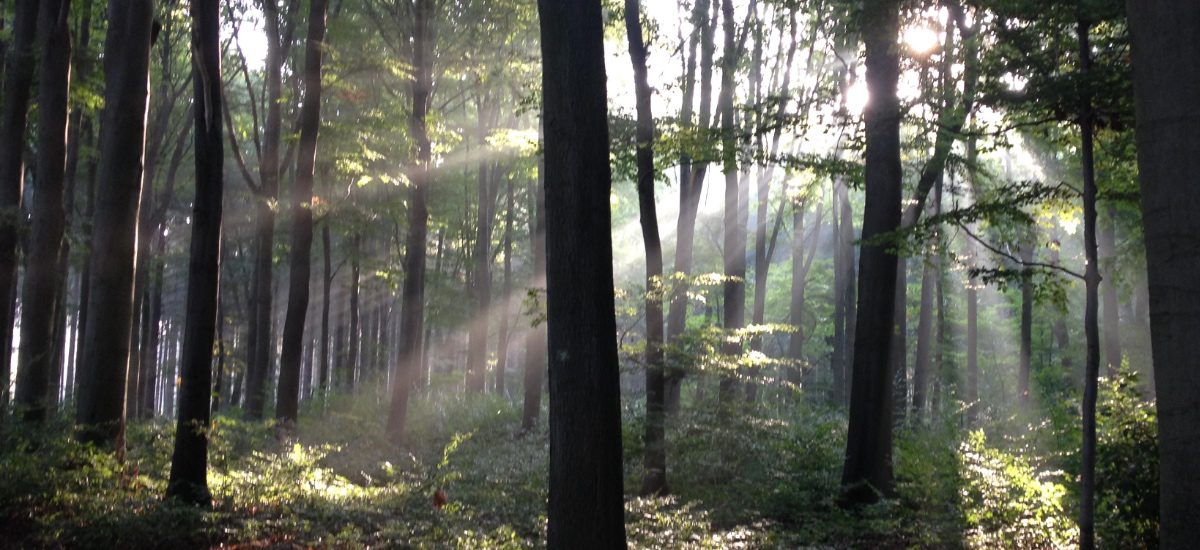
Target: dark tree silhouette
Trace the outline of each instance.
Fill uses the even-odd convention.
[[[618,549],[625,546],[620,397],[612,260],[610,208],[611,182],[602,12],[600,0],[539,0],[544,101],[547,270],[547,308],[550,390],[550,448],[548,546],[555,549]]]
[[[100,134],[100,157],[91,243],[88,316],[82,350],[84,359],[80,369],[79,398],[76,418],[82,441],[122,445],[126,371],[130,358],[129,337],[132,326],[132,291],[138,216],[138,201],[143,180],[143,164],[148,94],[149,53],[153,36],[153,3],[149,0],[110,0],[108,17],[109,27],[105,42],[105,105]]]
[[[288,306],[283,329],[276,417],[287,428],[297,420],[299,409],[300,373],[311,276],[311,254],[313,235],[312,196],[320,118],[322,60],[326,27],[327,0],[313,0],[310,5],[303,78],[305,95],[300,113],[300,141],[298,150],[296,180],[292,200],[292,220]]]
[[[212,388],[211,384],[214,342],[217,332],[221,259],[223,179],[223,142],[219,0],[192,0],[190,7],[192,18],[192,62],[194,98],[195,190],[192,212],[192,233],[189,256],[188,285],[181,365],[182,382],[167,497],[207,508],[212,503],[207,484],[208,431],[210,423]]]
[[[56,395],[57,383],[53,331],[56,296],[63,273],[57,268],[65,227],[64,196],[64,175],[66,164],[66,141],[68,121],[68,98],[70,86],[70,61],[69,0],[46,0],[40,3],[38,30],[41,54],[38,91],[38,149],[36,185],[33,195],[31,245],[25,256],[25,276],[23,282],[21,332],[16,399],[17,404],[26,408],[24,415],[26,420],[44,421]]]
[[[861,27],[866,47],[866,80],[871,99],[864,112],[866,127],[866,191],[858,288],[859,297],[855,333],[848,435],[842,479],[845,502],[856,504],[876,501],[878,492],[893,492],[892,443],[892,378],[888,352],[893,334],[895,290],[897,259],[885,244],[871,240],[896,230],[900,224],[901,178],[899,130],[900,116],[897,92],[899,69],[897,38],[899,26],[899,4],[894,0],[866,0],[861,17]]]
[[[1131,32],[1137,128],[1138,161],[1150,300],[1150,323],[1158,407],[1160,474],[1160,547],[1178,550],[1195,545],[1195,526],[1200,524],[1200,430],[1200,393],[1196,387],[1197,361],[1200,351],[1200,283],[1200,249],[1196,240],[1200,232],[1200,193],[1195,182],[1200,170],[1200,107],[1200,63],[1200,41],[1196,41],[1196,29],[1200,29],[1200,3],[1163,0],[1141,0],[1127,2]]]

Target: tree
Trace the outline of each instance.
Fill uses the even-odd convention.
[[[23,159],[29,98],[33,78],[35,41],[40,1],[32,0],[18,0],[15,5],[11,36],[12,42],[5,59],[3,91],[4,102],[0,102],[0,328],[0,348],[6,352],[0,354],[0,380],[4,381],[0,394],[0,406],[7,400],[12,335],[14,294],[17,275],[17,255],[18,233],[25,169]]]
[[[557,549],[616,548],[625,546],[619,379],[611,244],[609,143],[601,3],[597,0],[539,0],[544,101],[547,264],[547,310],[550,386],[550,447],[548,547]]]
[[[189,256],[188,285],[182,356],[182,381],[167,497],[206,508],[212,504],[207,484],[207,458],[212,396],[214,392],[211,383],[214,344],[219,318],[219,277],[221,267],[224,151],[223,146],[219,0],[192,0],[190,7],[192,18],[192,33],[195,148],[195,197],[192,210],[192,234]]]
[[[639,213],[646,256],[645,298],[646,318],[646,412],[644,475],[641,489],[643,494],[662,494],[667,492],[664,412],[664,376],[665,358],[662,346],[664,325],[662,288],[663,256],[658,227],[654,193],[654,150],[655,128],[652,109],[652,96],[647,74],[647,53],[642,30],[640,4],[638,0],[625,0],[625,22],[631,61],[634,73],[637,116],[637,185],[639,201]]]
[[[876,492],[890,493],[893,489],[891,450],[892,440],[892,380],[888,352],[893,334],[896,267],[897,258],[878,237],[894,231],[900,226],[901,173],[899,132],[900,116],[897,92],[899,69],[897,38],[899,26],[899,4],[893,0],[866,0],[861,17],[861,28],[866,48],[866,80],[871,99],[864,112],[866,127],[865,177],[866,189],[858,287],[859,298],[854,343],[853,370],[847,444],[842,479],[844,501],[853,504],[874,502],[878,497]]]
[[[1143,227],[1146,246],[1154,372],[1158,403],[1161,511],[1159,533],[1162,548],[1187,548],[1195,542],[1194,526],[1200,523],[1200,433],[1194,428],[1200,424],[1200,392],[1195,388],[1196,358],[1200,356],[1200,303],[1200,280],[1194,276],[1200,269],[1200,250],[1194,243],[1200,232],[1200,218],[1194,215],[1200,208],[1200,195],[1196,188],[1196,175],[1200,173],[1200,126],[1194,123],[1200,115],[1200,63],[1200,42],[1195,40],[1195,29],[1200,28],[1200,4],[1147,0],[1127,3],[1131,33],[1137,122],[1136,132]]]
[[[54,348],[53,329],[55,304],[61,273],[57,266],[65,228],[64,189],[71,56],[69,22],[70,0],[41,1],[38,32],[41,52],[38,92],[38,150],[36,186],[33,199],[31,247],[27,254],[22,295],[21,346],[19,357],[16,403],[27,408],[23,416],[28,420],[40,422],[45,420],[57,394],[56,364],[52,361]]]
[[[312,198],[320,120],[322,58],[325,39],[327,0],[313,0],[310,9],[303,80],[305,94],[300,114],[300,140],[297,161],[296,180],[292,200],[292,228],[288,304],[283,333],[276,415],[277,420],[286,425],[294,424],[299,413],[300,372],[311,277],[311,252],[313,236]]]
[[[738,148],[734,120],[734,96],[736,89],[736,70],[738,59],[734,15],[732,0],[722,0],[721,13],[724,36],[724,46],[722,64],[722,83],[718,105],[721,121],[721,143],[722,165],[725,181],[724,227],[723,250],[724,254],[723,307],[724,328],[731,332],[741,328],[745,325],[746,224],[742,210],[742,195],[737,162]],[[732,395],[735,378],[727,374],[720,382],[720,396],[723,404],[727,404]],[[741,343],[731,337],[722,352],[728,356],[736,357],[741,355]]]
[[[526,335],[525,344],[526,351],[523,378],[523,398],[522,429],[527,432],[537,424],[540,414],[544,375],[547,367],[547,347],[545,323],[536,318]],[[531,190],[532,202],[531,206],[532,214],[529,220],[530,243],[532,251],[532,287],[529,291],[536,294],[545,281],[546,266],[545,249],[545,209],[544,162],[539,158],[538,180]]]
[[[702,158],[695,163],[691,153],[685,148],[680,154],[680,203],[676,232],[676,245],[673,271],[685,281],[673,286],[667,321],[667,341],[678,345],[685,330],[689,302],[687,279],[692,272],[696,218],[709,162]],[[712,7],[712,0],[696,0],[692,19],[693,27],[700,29],[691,39],[682,93],[683,103],[680,114],[682,132],[707,133],[712,119],[712,79],[715,44],[715,13]],[[665,391],[666,410],[671,414],[679,409],[683,369],[673,369],[666,374]],[[700,74],[699,125],[693,121],[694,112],[696,57],[697,39],[700,52]]]
[[[415,162],[410,171],[408,230],[405,242],[404,269],[405,277],[402,285],[399,345],[401,355],[392,378],[391,399],[387,430],[393,440],[403,442],[409,393],[423,360],[422,338],[424,333],[426,262],[426,245],[428,230],[428,204],[432,151],[428,128],[430,107],[433,89],[434,37],[432,26],[434,0],[415,0],[411,6],[411,58],[413,73],[411,83],[412,108],[408,124],[414,144]]]
[[[1082,463],[1080,506],[1080,548],[1086,550],[1095,548],[1095,529],[1096,407],[1100,361],[1100,347],[1098,318],[1100,274],[1096,231],[1097,213],[1096,203],[1097,193],[1094,160],[1094,143],[1095,121],[1090,92],[1085,90],[1080,99],[1079,125],[1081,132],[1081,152],[1083,188],[1084,251],[1086,260],[1085,280],[1086,294],[1085,319],[1086,355],[1082,419],[1083,442],[1081,451]],[[1081,11],[1078,23],[1078,37],[1080,72],[1086,80],[1092,64],[1092,53],[1089,38],[1090,24]]]
[[[88,316],[82,351],[85,360],[81,366],[76,422],[81,429],[80,438],[86,442],[121,445],[124,425],[124,404],[126,371],[129,360],[129,332],[132,328],[132,285],[137,237],[138,199],[142,183],[148,88],[149,55],[153,32],[153,3],[149,0],[109,0],[109,28],[105,43],[105,109],[101,126],[100,159],[91,245]]]

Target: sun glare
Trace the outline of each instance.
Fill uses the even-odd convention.
[[[932,52],[940,43],[939,33],[932,29],[925,27],[913,27],[905,30],[903,34],[903,41],[908,48],[913,54],[922,55]]]

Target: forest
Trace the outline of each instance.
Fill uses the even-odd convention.
[[[0,340],[0,531],[0,548],[688,548],[1161,548],[1194,549],[1200,506],[1200,1],[1146,0],[0,0]]]

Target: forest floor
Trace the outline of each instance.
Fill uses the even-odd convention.
[[[547,455],[546,431],[520,434],[519,403],[495,396],[423,398],[412,405],[409,447],[400,449],[383,438],[384,402],[372,394],[308,404],[295,442],[278,442],[270,425],[220,415],[213,430],[210,476],[214,510],[202,512],[162,501],[174,429],[164,420],[131,424],[125,461],[69,441],[66,424],[34,435],[6,420],[0,454],[0,547],[157,548],[284,548],[307,547],[527,548],[544,546]],[[968,432],[952,427],[899,429],[896,450],[898,496],[853,513],[835,506],[844,441],[845,417],[818,406],[769,401],[721,419],[704,407],[689,406],[669,427],[670,497],[642,498],[626,490],[627,531],[631,548],[862,548],[1059,547],[1076,535],[1064,474],[989,445],[982,432]],[[639,487],[642,410],[629,404],[625,412],[626,488]],[[439,487],[449,496],[446,506],[435,508],[432,497]]]

